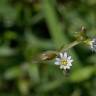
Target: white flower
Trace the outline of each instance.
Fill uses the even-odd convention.
[[[92,38],[94,39],[90,40],[89,44],[91,49],[91,50],[96,52],[96,38]]]
[[[72,65],[73,59],[72,61],[71,56],[68,56],[67,52],[63,52],[65,53],[60,53],[59,56],[57,56],[55,63],[55,65],[60,65],[60,69],[66,69],[64,70],[69,69],[70,69],[70,68]]]

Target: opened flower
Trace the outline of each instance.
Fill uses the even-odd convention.
[[[96,38],[92,38],[94,39],[90,40],[89,44],[91,49],[91,50],[96,52]]]
[[[73,59],[72,61],[71,56],[68,56],[67,52],[63,52],[65,53],[60,53],[57,57],[55,63],[55,65],[60,65],[60,69],[65,69],[63,70],[69,69],[70,69],[70,68],[72,65]]]

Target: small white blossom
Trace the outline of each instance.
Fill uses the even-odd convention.
[[[96,52],[96,38],[93,38],[89,43],[91,50]]]
[[[55,65],[60,65],[60,69],[66,69],[64,70],[69,69],[70,69],[70,68],[72,65],[73,60],[72,60],[71,56],[68,56],[67,52],[63,52],[65,53],[60,53],[59,56],[57,56],[55,63]]]

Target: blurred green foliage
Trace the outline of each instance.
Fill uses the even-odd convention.
[[[57,50],[63,45],[65,45],[72,42],[74,39],[75,32],[78,32],[81,26],[86,26],[88,36],[93,37],[96,35],[96,0],[0,0],[0,96],[56,96],[96,96],[96,59],[96,55],[89,50],[85,45],[81,44],[69,50],[69,52],[72,56],[74,59],[74,63],[67,77],[58,67],[54,65],[54,60],[50,61],[43,62],[39,61],[39,57],[41,53],[47,50]]]

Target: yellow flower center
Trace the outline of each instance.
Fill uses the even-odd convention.
[[[61,59],[61,64],[63,65],[67,65],[68,61],[67,63],[67,60],[63,59],[62,61]]]

